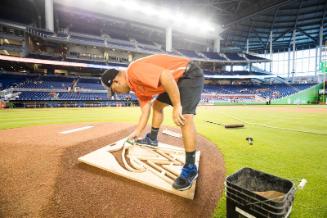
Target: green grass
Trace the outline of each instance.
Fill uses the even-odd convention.
[[[290,179],[298,184],[301,178],[306,178],[308,182],[304,189],[297,191],[291,217],[327,217],[327,143],[327,108],[322,106],[217,106],[215,107],[199,107],[196,119],[196,124],[198,132],[212,141],[223,154],[227,171],[227,176],[246,166],[270,173],[281,177]],[[18,127],[60,123],[95,122],[122,122],[137,123],[140,108],[59,108],[57,109],[17,109],[0,111],[0,129],[14,128]],[[242,129],[226,129],[222,127],[204,122],[204,120],[225,123],[240,123],[235,118],[251,123],[266,124],[274,127],[318,132],[326,135],[313,134],[287,130],[268,128],[257,125],[248,124]],[[214,217],[226,217],[224,196],[219,202],[214,213]],[[166,109],[165,125],[172,125],[170,109]],[[251,135],[254,139],[254,145],[248,145],[245,138]],[[316,112],[301,110],[301,108],[313,110],[317,108],[324,108],[325,111]],[[283,110],[275,110],[279,107]]]

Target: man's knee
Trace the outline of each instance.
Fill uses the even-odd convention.
[[[192,114],[183,114],[183,118],[184,117],[186,122],[192,122],[193,120],[194,115]]]
[[[160,112],[162,112],[165,106],[166,107],[168,105],[157,100],[155,102],[154,100],[153,107],[152,105],[153,110]]]

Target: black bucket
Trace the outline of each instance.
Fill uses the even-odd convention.
[[[291,211],[294,199],[295,189],[293,182],[289,180],[285,179],[249,168],[244,168],[227,177],[225,185],[226,186],[227,206],[227,217],[272,217],[277,218],[284,217],[288,217]],[[278,197],[272,198],[267,198],[257,193],[258,192],[267,192],[270,191],[281,193]]]

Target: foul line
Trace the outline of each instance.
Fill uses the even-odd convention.
[[[95,127],[93,126],[84,126],[86,127],[77,128],[65,131],[59,132],[62,134],[67,134],[79,131],[81,131]]]
[[[274,129],[290,131],[297,132],[305,133],[310,134],[322,135],[326,136],[327,134],[326,132],[320,132],[307,130],[303,130],[288,128],[278,127],[272,126],[265,124],[256,123],[252,122],[248,122],[244,120],[242,120],[234,116],[229,116],[232,117],[234,119],[238,120],[245,123],[249,125],[261,126],[262,127]]]

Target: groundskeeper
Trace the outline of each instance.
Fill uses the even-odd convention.
[[[173,108],[172,117],[175,124],[181,128],[183,141],[186,154],[186,160],[180,175],[173,184],[173,187],[178,190],[185,190],[190,188],[193,181],[198,177],[198,170],[195,164],[196,140],[196,132],[193,117],[196,113],[196,108],[200,100],[202,89],[203,91],[204,78],[202,69],[194,63],[189,58],[162,54],[158,54],[141,58],[129,64],[128,68],[124,70],[109,69],[104,72],[101,78],[102,83],[110,93],[126,93],[133,91],[138,99],[142,112],[136,128],[127,138],[131,140],[136,140],[137,143],[153,147],[158,146],[157,136],[164,117],[163,111],[164,107],[171,105]],[[147,134],[143,139],[139,139],[140,135],[146,126],[151,111],[151,107],[153,108],[152,125],[151,132]]]

